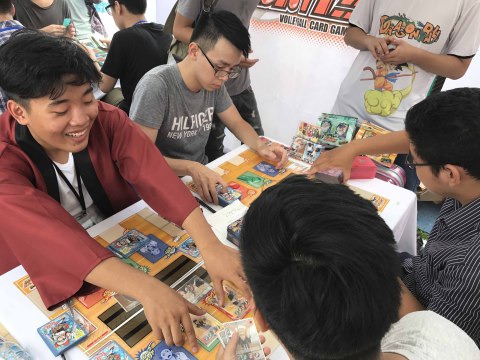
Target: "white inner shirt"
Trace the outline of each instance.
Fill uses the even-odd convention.
[[[59,191],[61,206],[67,211],[86,229],[98,223],[104,219],[101,213],[94,203],[82,180],[82,188],[87,214],[82,217],[82,208],[80,203],[69,187],[58,173],[57,169],[55,169]],[[68,161],[64,164],[54,162],[56,166],[60,169],[66,178],[77,192],[79,194],[77,177],[74,164],[74,159],[72,153],[69,153]]]

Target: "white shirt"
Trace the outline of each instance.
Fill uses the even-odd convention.
[[[381,351],[399,354],[410,360],[473,360],[480,359],[480,351],[473,340],[461,329],[457,325],[437,314],[431,311],[419,311],[408,314],[397,322],[393,324],[389,331],[382,340],[381,345]]]
[[[86,216],[82,216],[82,211],[81,204],[68,186],[55,169],[59,191],[61,206],[67,211],[86,229],[103,220],[102,214],[94,204],[92,199],[86,188],[84,183],[82,181],[82,188],[87,214]],[[70,183],[79,194],[78,181],[74,164],[74,159],[72,153],[69,153],[68,161],[64,164],[54,162],[56,166],[60,169]]]

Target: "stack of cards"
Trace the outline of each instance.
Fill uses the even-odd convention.
[[[91,360],[104,360],[108,359],[123,360],[133,360],[124,349],[120,347],[120,346],[115,340],[110,340],[101,348],[88,359]]]
[[[342,184],[344,179],[343,174],[343,170],[338,168],[332,168],[334,169],[323,170],[315,174],[315,178],[322,182],[332,184]]]
[[[221,192],[221,185],[217,186],[218,201],[220,206],[224,207],[232,203],[237,200],[241,199],[242,195],[242,193],[230,187],[227,187],[225,194]]]
[[[113,242],[107,247],[112,251],[124,258],[127,258],[137,251],[141,247],[149,240],[146,236],[137,230],[136,229],[132,229],[118,239]]]
[[[241,230],[243,223],[243,217],[239,219],[228,225],[227,230],[227,240],[228,240],[237,246],[239,246],[240,242],[240,236]]]
[[[206,314],[198,316],[196,315],[190,314],[192,321],[196,337],[201,346],[205,348],[208,351],[210,351],[218,344],[219,340],[217,334],[223,329],[223,325],[219,321],[209,314],[205,313]]]
[[[37,331],[55,356],[60,355],[68,349],[76,345],[85,339],[87,335],[84,329],[76,323],[73,317],[68,312],[63,314],[37,329]]]
[[[152,234],[147,235],[147,239],[139,249],[138,253],[152,263],[156,263],[159,260],[166,255],[166,251],[168,247],[168,245],[158,238]]]
[[[233,320],[237,320],[242,318],[246,315],[249,310],[249,304],[246,298],[241,295],[238,289],[228,283],[224,283],[223,288],[225,292],[225,296],[224,305],[220,306],[214,292],[210,292],[203,300],[204,303],[215,307],[226,315]]]
[[[260,341],[253,319],[252,318],[242,320],[224,323],[224,330],[220,331],[218,336],[219,336],[220,341],[224,347],[227,345],[235,331],[238,333],[238,338],[236,350],[237,359],[254,359],[256,360],[265,359],[264,353]]]

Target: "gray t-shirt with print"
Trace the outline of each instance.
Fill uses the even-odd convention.
[[[182,78],[177,64],[157,66],[144,75],[136,87],[129,115],[132,120],[146,127],[158,129],[156,144],[163,155],[172,158],[190,160],[206,164],[208,160],[205,154],[205,147],[210,133],[213,114],[223,112],[231,106],[232,102],[224,86],[217,90],[213,91],[202,90],[198,92],[193,92],[188,89]]]
[[[258,0],[218,0],[214,7],[214,11],[225,10],[231,12],[236,15],[247,29],[249,28],[251,18],[258,4]],[[203,0],[178,0],[177,12],[183,16],[194,21],[197,18],[201,11]],[[240,94],[250,86],[250,78],[248,69],[243,68],[240,76],[234,79],[231,79],[226,82],[226,87],[228,92],[231,96]]]

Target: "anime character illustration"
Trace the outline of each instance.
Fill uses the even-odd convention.
[[[409,95],[412,90],[412,86],[417,72],[413,64],[409,64],[405,63],[396,65],[386,63],[380,60],[376,60],[375,70],[369,66],[363,68],[364,71],[369,71],[373,77],[360,79],[360,81],[369,81],[373,80],[373,88],[366,91],[364,97],[366,111],[371,114],[383,116],[389,116],[397,110],[400,104],[402,99]],[[403,77],[410,77],[410,81],[407,85],[403,82],[398,80]],[[397,81],[405,88],[395,89],[398,87]]]

